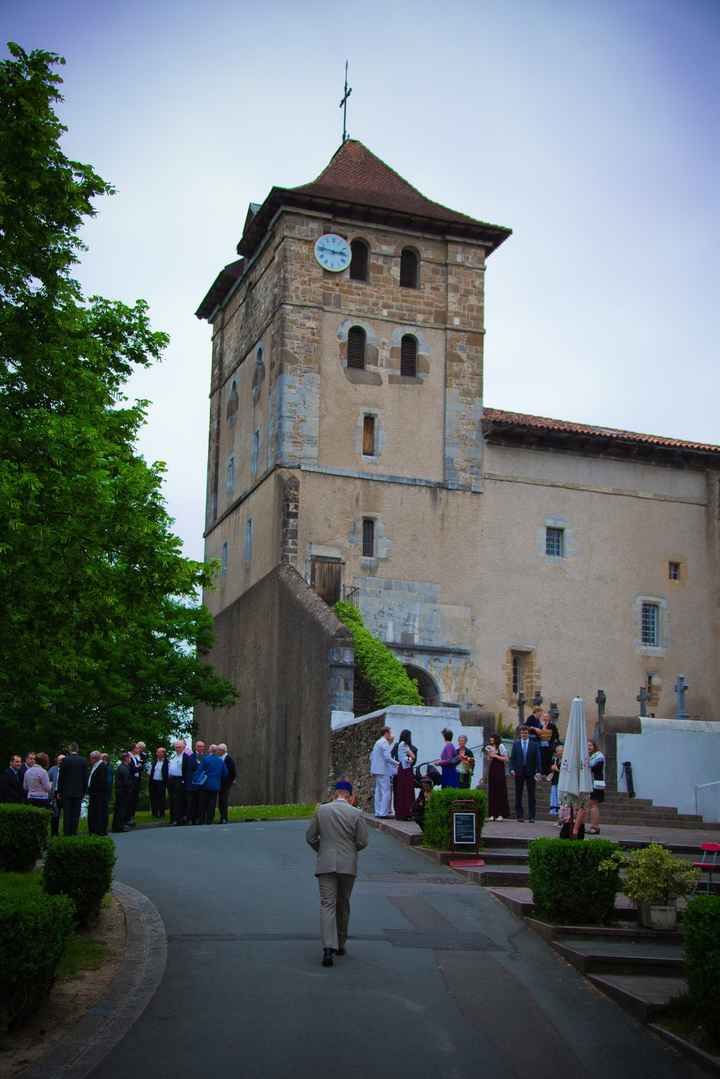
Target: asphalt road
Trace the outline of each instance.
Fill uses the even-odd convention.
[[[589,985],[519,921],[481,889],[372,829],[353,896],[348,955],[330,969],[320,967],[319,906],[312,851],[304,843],[305,821],[144,830],[118,837],[117,878],[145,893],[160,910],[168,935],[168,961],[164,981],[144,1014],[93,1075],[93,1079],[126,1079],[145,1073],[156,1079],[193,1079],[225,1074],[242,1079],[309,1079],[335,1072],[345,1079],[420,1079],[431,1074],[447,1079],[579,1079],[586,1076],[601,1079],[690,1079],[701,1074]]]

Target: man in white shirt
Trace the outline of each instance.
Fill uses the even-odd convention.
[[[152,816],[157,819],[163,819],[165,811],[168,776],[168,763],[165,748],[161,746],[156,749],[156,757],[151,767],[149,779],[149,796]]]
[[[398,767],[398,762],[391,757],[391,748],[393,741],[393,736],[391,728],[385,726],[380,737],[373,746],[370,759],[370,772],[375,781],[374,806],[376,818],[386,818],[392,816],[392,780]]]
[[[186,786],[191,774],[191,757],[186,751],[186,742],[182,739],[178,739],[174,744],[175,753],[167,764],[167,784],[170,803],[170,813],[172,825],[179,826],[186,823]]]

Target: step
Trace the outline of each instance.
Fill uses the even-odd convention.
[[[527,885],[529,880],[529,870],[527,865],[519,865],[515,864],[501,865],[488,864],[484,867],[477,868],[455,868],[455,871],[461,873],[483,887]]]
[[[660,975],[589,974],[589,981],[597,988],[611,998],[640,1021],[647,1022],[654,1018],[674,997],[687,992],[687,980],[681,977]]]
[[[506,848],[498,847],[493,847],[489,849],[480,851],[478,857],[484,858],[487,864],[503,866],[510,865],[527,865],[529,857],[528,849],[510,846]]]
[[[527,886],[516,886],[492,886],[487,888],[487,892],[492,895],[516,914],[522,916],[532,915],[534,909],[533,896],[531,889]],[[625,895],[618,893],[615,900],[615,917],[618,922],[624,923],[637,920],[639,914],[633,903]]]
[[[684,972],[684,959],[682,944],[648,941],[638,942],[589,937],[555,940],[551,943],[554,949],[568,961],[584,973],[639,975],[661,975],[681,978]]]
[[[644,928],[638,923],[634,923],[628,920],[607,926],[582,926],[555,924],[542,921],[534,917],[527,917],[528,926],[549,941],[577,938],[610,940],[622,942],[654,943],[658,942],[658,932]],[[681,945],[683,941],[682,933],[678,931],[662,932],[662,942]]]

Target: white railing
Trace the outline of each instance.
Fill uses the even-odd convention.
[[[707,823],[720,822],[720,780],[695,786],[695,798],[696,814],[700,815]]]

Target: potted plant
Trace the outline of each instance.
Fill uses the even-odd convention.
[[[622,890],[639,908],[641,925],[657,930],[673,930],[677,923],[677,899],[687,895],[692,891],[699,873],[660,844],[652,843],[647,847],[632,851],[614,854],[609,861],[625,870],[621,885]]]

